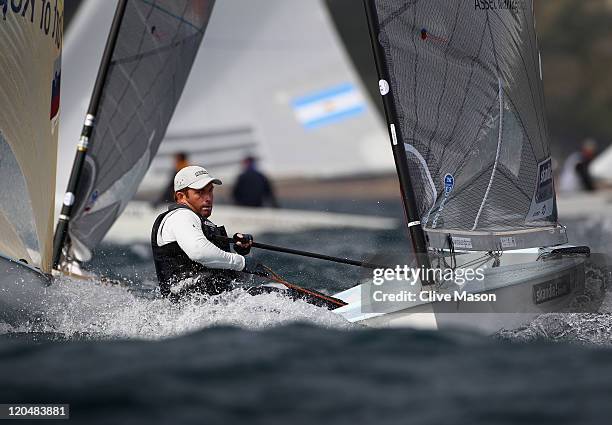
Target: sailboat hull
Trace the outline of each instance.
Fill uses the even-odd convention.
[[[450,301],[425,301],[418,299],[414,302],[397,303],[380,306],[375,309],[368,303],[372,283],[364,283],[334,296],[349,304],[334,311],[350,321],[373,327],[392,328],[402,327],[433,330],[452,329],[459,328],[492,334],[504,329],[515,329],[525,325],[541,314],[557,312],[592,312],[597,310],[603,298],[607,278],[605,272],[595,279],[586,280],[587,272],[590,268],[603,266],[583,257],[560,258],[548,261],[524,261],[537,254],[537,250],[526,250],[487,272],[484,281],[475,286],[467,284],[460,290],[475,295],[484,295],[488,299],[484,301],[457,300],[456,296]],[[455,287],[436,288],[438,294],[454,294]],[[428,292],[434,289],[422,288],[418,292]]]
[[[41,318],[45,311],[45,299],[46,289],[51,282],[51,278],[33,267],[0,255],[0,297],[0,322],[10,325],[15,326],[26,323],[32,323]]]

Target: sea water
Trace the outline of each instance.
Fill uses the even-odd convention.
[[[520,329],[501,332],[491,338],[467,332],[436,332],[405,330],[374,330],[350,323],[332,312],[274,294],[250,296],[239,289],[212,299],[196,299],[174,305],[158,297],[149,246],[124,247],[105,245],[96,253],[95,271],[125,279],[120,285],[62,279],[49,289],[52,306],[44,319],[14,327],[0,323],[0,403],[71,403],[70,422],[110,424],[189,423],[199,424],[268,423],[298,424],[329,423],[503,424],[526,423],[542,424],[607,423],[612,414],[611,394],[612,358],[612,297],[607,294],[599,314],[546,314]],[[393,253],[402,252],[407,243],[403,230],[371,231],[342,229],[258,236],[260,241],[341,256],[363,259],[392,259]],[[361,269],[257,251],[256,257],[295,283],[331,294],[354,285],[365,276]],[[612,252],[612,224],[603,219],[569,224],[570,238],[577,243],[589,243],[595,250]]]

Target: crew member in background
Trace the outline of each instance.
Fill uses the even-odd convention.
[[[588,138],[581,143],[581,151],[570,154],[565,161],[561,172],[559,186],[560,192],[591,191],[595,191],[595,185],[592,177],[589,171],[589,165],[596,155],[597,145],[593,139]]]
[[[245,234],[234,234],[234,248],[236,253],[230,252],[230,243],[217,237],[228,237],[224,227],[213,224],[208,218],[212,214],[214,186],[222,184],[220,180],[213,177],[203,168],[198,166],[188,166],[177,172],[173,184],[175,203],[171,204],[166,212],[159,215],[155,221],[152,229],[151,242],[156,271],[162,295],[170,296],[172,300],[177,300],[186,293],[198,292],[214,295],[232,288],[232,281],[239,277],[239,272],[255,273],[256,263],[250,258],[245,258],[252,246],[252,236]]]
[[[250,207],[261,207],[267,204],[278,209],[278,204],[271,184],[268,178],[256,168],[256,159],[252,156],[248,156],[242,161],[243,167],[243,171],[238,177],[233,188],[232,195],[234,201],[236,205]]]
[[[174,180],[173,176],[180,170],[190,165],[189,164],[188,155],[184,152],[179,152],[174,155],[174,170],[171,179],[168,184],[166,188],[163,192],[161,197],[154,203],[154,206],[159,206],[165,204],[174,203]]]

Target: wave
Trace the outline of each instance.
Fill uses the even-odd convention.
[[[165,298],[150,295],[154,292],[150,290],[147,297],[132,291],[130,287],[106,284],[100,281],[83,281],[67,278],[60,278],[46,290],[45,302],[46,308],[43,316],[34,321],[15,326],[0,323],[0,333],[25,333],[30,332],[59,334],[69,338],[84,335],[99,338],[123,338],[156,339],[175,337],[201,329],[218,326],[233,326],[253,330],[262,329],[299,322],[307,323],[326,328],[346,329],[356,327],[334,313],[299,300],[295,301],[281,294],[272,293],[252,296],[240,288],[217,296],[196,296],[178,303],[171,303]]]

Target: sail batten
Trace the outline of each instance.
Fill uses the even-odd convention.
[[[398,118],[414,193],[422,223],[430,248],[448,248],[456,236],[463,248],[492,250],[554,245],[565,242],[566,238],[558,223],[542,83],[540,76],[540,55],[537,46],[531,0],[503,3],[503,7],[482,9],[479,2],[436,0],[426,1],[372,0],[376,7],[379,25],[377,40],[383,50]],[[513,232],[538,236],[500,240],[496,233]],[[460,242],[476,234],[478,241]]]
[[[90,145],[79,180],[73,216],[69,229],[72,253],[78,260],[86,261],[135,193],[158,149],[182,92],[212,12],[214,0],[128,0],[122,15],[98,107],[95,125],[89,140]]]

